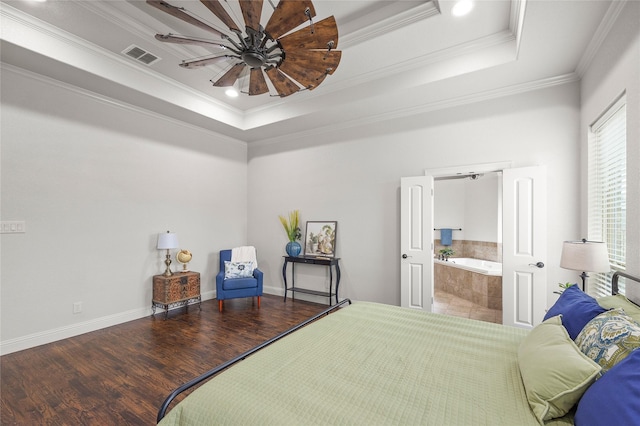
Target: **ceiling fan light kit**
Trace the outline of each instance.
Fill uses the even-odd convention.
[[[191,69],[227,61],[228,67],[222,76],[210,81],[217,87],[233,87],[244,75],[249,77],[248,89],[240,91],[251,96],[275,92],[274,96],[285,97],[303,90],[313,90],[323,82],[327,75],[333,74],[340,62],[342,52],[337,50],[338,32],[335,18],[331,16],[318,22],[312,21],[316,14],[312,1],[302,0],[280,0],[276,7],[269,1],[274,11],[264,28],[260,23],[263,0],[238,0],[245,26],[243,32],[227,10],[229,6],[227,1],[209,0],[199,0],[210,11],[229,29],[229,34],[221,31],[204,22],[185,9],[160,0],[147,0],[147,4],[214,35],[219,41],[173,34],[158,34],[154,37],[161,42],[197,45],[220,50],[224,53],[184,61],[179,65],[184,68]],[[295,30],[307,22],[307,26]]]

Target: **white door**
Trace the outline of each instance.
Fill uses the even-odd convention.
[[[434,181],[432,176],[401,177],[401,222],[400,226],[401,242],[400,264],[401,280],[401,306],[418,309],[430,312],[432,308],[433,298],[433,195]]]
[[[503,324],[527,328],[531,328],[540,323],[545,315],[547,286],[546,254],[546,169],[542,167],[509,168],[503,171],[503,276],[502,281],[503,303]]]

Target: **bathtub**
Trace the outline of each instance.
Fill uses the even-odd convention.
[[[470,258],[449,258],[448,262],[434,259],[434,288],[454,295],[486,308],[502,310],[502,263]]]
[[[468,258],[450,258],[446,261],[434,259],[434,263],[440,264],[486,275],[495,276],[502,276],[502,265],[501,263],[478,259]]]

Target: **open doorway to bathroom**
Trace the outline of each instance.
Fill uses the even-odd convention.
[[[434,260],[434,312],[497,323],[502,323],[502,172],[474,173],[437,177],[434,184],[434,252],[437,257],[443,249],[451,249],[454,253],[445,261]]]

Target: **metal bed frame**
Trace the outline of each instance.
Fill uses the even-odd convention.
[[[624,272],[617,271],[613,274],[612,279],[612,293],[613,295],[618,294],[618,283],[619,277],[623,277],[631,280],[640,283],[640,278],[638,277],[633,276]],[[640,301],[636,302],[633,302],[640,305]]]
[[[352,304],[351,299],[345,299],[340,302],[331,306],[318,314],[300,323],[236,357],[212,369],[184,384],[174,390],[165,400],[161,406],[157,416],[157,422],[160,422],[165,415],[169,406],[178,395],[187,390],[216,375],[222,371],[239,362],[258,351],[320,318],[329,314],[347,304]]]

